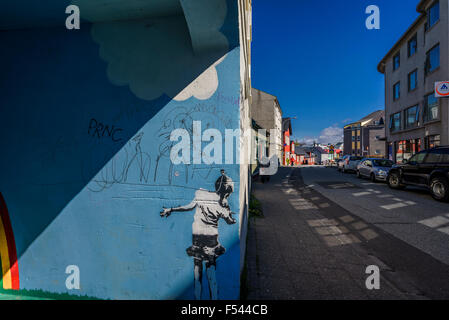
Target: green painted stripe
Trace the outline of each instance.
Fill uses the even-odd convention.
[[[3,288],[2,281],[0,281],[1,288],[0,289],[0,300],[102,300],[97,298],[87,296],[87,295],[83,296],[73,295],[65,293],[62,294],[46,292],[42,290],[4,290]]]

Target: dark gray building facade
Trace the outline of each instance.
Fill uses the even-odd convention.
[[[366,157],[377,157],[381,158],[386,156],[387,153],[385,139],[385,127],[384,110],[379,110],[372,113],[358,121],[347,125],[344,128],[344,155],[350,155]]]

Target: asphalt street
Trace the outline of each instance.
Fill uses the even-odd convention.
[[[335,168],[315,167],[305,167],[300,169],[304,183],[355,215],[387,232],[443,262],[449,265],[449,204],[435,201],[425,189],[413,187],[408,187],[404,190],[391,190],[386,183],[373,183],[369,180],[359,179],[353,174],[345,174],[338,172]]]
[[[247,252],[247,299],[449,299],[449,204],[437,202],[424,190],[410,188],[403,191],[390,190],[386,184],[356,178],[354,174],[342,174],[335,168],[316,167],[283,168],[265,184],[255,182],[253,186],[254,194],[262,203],[263,218],[250,218]],[[368,276],[366,269],[370,264],[380,268],[381,285],[379,290],[369,290],[365,283]]]

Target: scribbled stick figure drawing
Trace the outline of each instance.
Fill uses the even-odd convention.
[[[218,257],[225,253],[225,248],[218,242],[218,223],[221,217],[227,224],[231,225],[236,223],[228,203],[228,199],[234,190],[234,185],[232,179],[226,175],[224,170],[221,170],[221,176],[215,181],[215,192],[200,189],[195,192],[195,197],[190,204],[183,206],[172,208],[163,208],[160,214],[161,217],[168,217],[173,212],[186,212],[195,209],[194,220],[192,227],[192,246],[186,249],[187,254],[194,258],[194,283],[195,299],[201,300],[202,286],[203,262],[205,262],[210,295],[211,300],[218,300],[218,289],[216,279],[216,262]]]

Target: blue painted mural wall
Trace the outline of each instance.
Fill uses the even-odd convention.
[[[212,191],[222,168],[234,180],[235,188],[229,199],[230,210],[239,214],[240,165],[172,165],[169,156],[171,147],[170,134],[173,129],[184,128],[191,132],[193,121],[201,121],[203,129],[216,128],[222,131],[240,128],[240,64],[237,11],[234,1],[225,1],[221,27],[217,31],[225,42],[195,54],[188,24],[184,15],[114,22],[94,22],[84,21],[80,30],[70,31],[62,27],[44,26],[22,29],[11,28],[0,32],[0,190],[8,207],[17,249],[21,289],[38,289],[49,292],[82,295],[107,299],[193,299],[193,259],[185,253],[192,244],[193,211],[174,213],[167,219],[160,217],[161,208],[188,204],[200,188]],[[219,225],[219,240],[227,252],[218,258],[217,277],[220,299],[235,299],[239,297],[240,277],[240,252],[239,223],[228,225],[222,220]],[[197,94],[187,90],[179,100],[172,99],[205,71],[216,74],[217,88],[200,88]],[[69,290],[65,286],[67,265],[77,265],[80,270],[81,289]],[[203,290],[203,298],[208,299],[208,290]],[[203,276],[204,288],[208,287]]]

